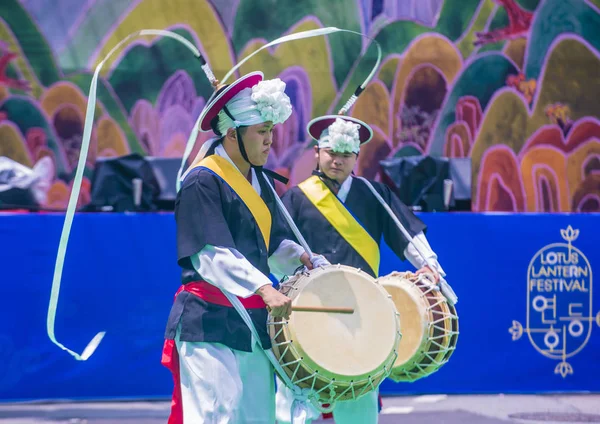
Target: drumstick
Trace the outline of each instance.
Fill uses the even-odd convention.
[[[292,311],[301,312],[315,312],[330,313],[351,314],[355,313],[353,308],[339,307],[312,306],[292,306]]]

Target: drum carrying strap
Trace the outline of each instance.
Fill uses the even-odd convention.
[[[270,238],[272,219],[270,211],[264,201],[244,176],[226,159],[217,155],[211,155],[203,159],[198,163],[192,166],[192,168],[202,167],[208,169],[225,181],[247,207],[256,221],[264,239],[265,244],[268,251]]]
[[[421,256],[426,263],[431,269],[435,269],[435,266],[430,261],[425,253],[420,249],[418,244],[416,243],[389,206],[368,180],[363,177],[356,177],[365,183],[369,189],[388,213],[390,217],[394,222],[402,233],[408,242],[409,241]],[[450,304],[454,305],[458,302],[458,298],[451,287],[444,278],[440,274],[440,290]]]
[[[298,185],[298,186],[310,201],[336,230],[368,264],[376,275],[378,274],[380,259],[380,254],[379,245],[353,216],[342,203],[321,180],[318,176],[313,176]]]

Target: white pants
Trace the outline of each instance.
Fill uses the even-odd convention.
[[[233,350],[221,344],[197,342],[180,342],[177,334],[176,344],[179,355],[183,415],[185,424],[243,424],[247,423],[266,424],[275,424],[275,393],[274,372],[272,366],[260,348],[254,342],[253,353]]]
[[[356,400],[350,400],[337,402],[333,411],[333,417],[336,424],[376,424],[378,421],[378,390],[369,393]],[[291,419],[291,407],[294,399],[292,391],[277,377],[276,410],[277,424],[289,424]],[[305,423],[310,424],[312,420],[320,418],[321,413],[311,405],[311,410]]]

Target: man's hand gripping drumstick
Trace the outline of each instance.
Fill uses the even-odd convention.
[[[266,285],[259,288],[256,293],[262,298],[266,305],[268,310],[273,317],[278,318],[283,318],[288,319],[292,311],[291,299],[280,292],[271,286]],[[313,269],[313,265],[308,254],[305,251],[300,258],[301,263],[309,269]]]
[[[284,295],[270,285],[264,285],[258,289],[256,293],[261,297],[266,305],[268,310],[273,317],[289,319],[292,309],[292,302],[290,298]]]
[[[338,313],[343,314],[350,314],[354,313],[354,308],[316,306],[292,306],[291,299],[281,293],[268,284],[259,288],[256,293],[261,296],[266,305],[270,313],[274,317],[280,317],[288,319],[292,311],[305,312]],[[308,269],[314,269],[314,266],[323,266],[327,264],[321,262],[322,256],[313,256],[312,262],[307,253],[304,253],[300,259],[304,266]]]
[[[282,317],[288,320],[292,310],[308,312],[347,313],[354,313],[353,309],[346,308],[310,307],[302,307],[294,308],[291,303],[291,299],[281,293],[270,285],[265,285],[257,290],[257,294],[261,296],[267,307],[270,313],[274,317]],[[319,267],[330,265],[329,261],[322,255],[314,255],[307,243],[292,219],[276,191],[267,177],[263,174],[264,179],[271,190],[278,206],[297,239],[305,251],[300,258],[301,263],[309,270]]]
[[[272,317],[279,318],[289,319],[292,311],[301,312],[316,312],[327,313],[354,314],[354,308],[318,306],[292,306],[292,302],[290,298],[284,295],[270,285],[265,285],[258,289],[257,292],[262,298],[266,305],[268,310]]]

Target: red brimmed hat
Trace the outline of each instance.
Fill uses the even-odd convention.
[[[219,89],[215,98],[205,107],[203,116],[200,122],[200,129],[206,132],[211,130],[211,122],[229,101],[244,89],[253,87],[263,80],[264,76],[262,72],[258,71],[247,74],[234,82]]]

